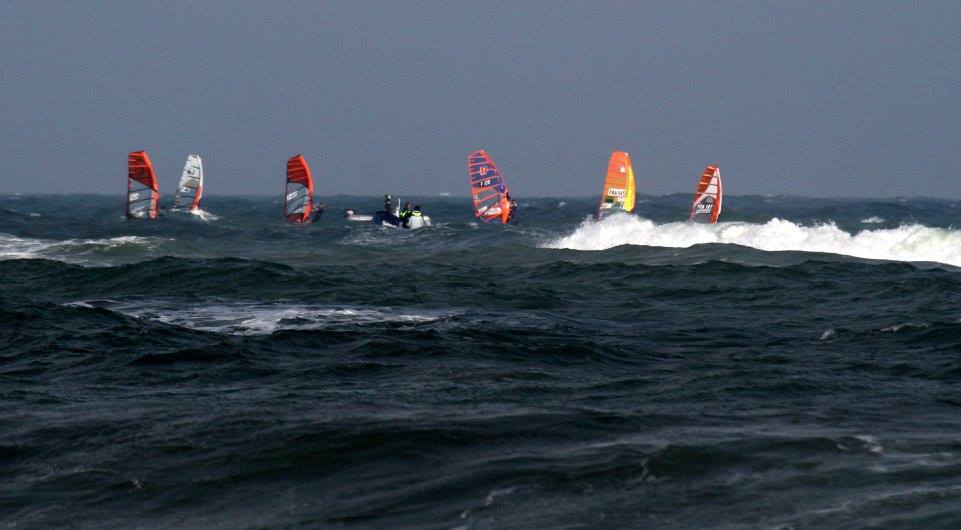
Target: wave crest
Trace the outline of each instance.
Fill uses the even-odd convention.
[[[90,308],[105,308],[131,317],[156,321],[200,331],[242,335],[266,335],[282,330],[297,331],[324,330],[372,324],[406,324],[415,325],[443,320],[453,317],[455,313],[432,311],[414,311],[384,307],[371,308],[357,307],[325,307],[300,304],[232,303],[201,305],[182,305],[174,303],[144,303],[132,302],[124,303],[107,300],[72,302],[67,306]]]
[[[776,218],[762,224],[739,222],[720,223],[712,225],[681,222],[658,224],[646,219],[626,214],[616,214],[599,221],[587,219],[572,233],[541,245],[548,248],[583,250],[604,250],[622,245],[631,245],[684,248],[700,244],[729,244],[745,246],[765,251],[795,251],[837,254],[867,259],[913,262],[936,262],[961,267],[961,231],[913,224],[890,229],[868,229],[855,233],[844,231],[833,223],[806,226]]]
[[[110,238],[55,240],[28,238],[22,238],[6,234],[0,233],[0,260],[17,259],[51,259],[71,263],[84,263],[90,254],[108,251],[114,252],[124,250],[153,250],[161,243],[169,240],[164,238],[135,236],[122,236]]]

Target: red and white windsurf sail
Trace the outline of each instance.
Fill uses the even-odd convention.
[[[129,152],[128,161],[127,196],[125,214],[127,218],[155,219],[157,215],[159,196],[159,189],[156,175],[149,157],[145,151]]]
[[[284,214],[287,222],[301,224],[309,220],[312,212],[313,202],[313,181],[310,169],[306,161],[302,155],[297,155],[290,158],[287,162],[287,171],[285,189],[285,199]]]
[[[722,209],[722,185],[720,172],[717,165],[709,165],[699,179],[690,214],[690,221],[702,223],[716,223]]]
[[[188,154],[174,200],[173,209],[178,209],[185,208],[193,211],[198,209],[204,186],[204,178],[202,161],[200,156],[195,154]]]
[[[506,182],[500,172],[487,153],[483,150],[478,150],[468,155],[468,171],[475,216],[486,222],[498,220],[505,224],[509,222],[511,214],[512,202]]]

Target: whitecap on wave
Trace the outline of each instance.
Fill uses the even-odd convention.
[[[265,335],[281,330],[314,330],[383,323],[418,324],[442,320],[452,317],[456,313],[449,312],[383,307],[329,307],[300,304],[227,303],[199,305],[183,305],[170,302],[148,302],[82,301],[67,305],[78,307],[100,307],[136,318],[147,319],[196,330],[241,335]]]
[[[49,259],[73,263],[81,263],[86,262],[91,254],[126,247],[143,248],[150,251],[167,239],[154,237],[128,236],[122,236],[113,238],[56,240],[25,238],[0,233],[0,260],[19,259]]]
[[[931,324],[924,322],[904,322],[885,327],[880,330],[883,332],[892,332],[896,333],[904,329],[925,329],[931,326]]]
[[[844,231],[833,223],[806,226],[775,218],[763,224],[740,222],[705,224],[682,222],[658,224],[646,219],[626,214],[615,214],[598,221],[587,219],[571,234],[546,242],[543,247],[579,250],[603,250],[622,245],[634,245],[684,248],[699,244],[719,243],[740,245],[766,251],[796,251],[838,254],[867,259],[915,262],[937,262],[961,267],[961,230],[934,228],[916,224],[887,229],[868,229],[855,233]]]

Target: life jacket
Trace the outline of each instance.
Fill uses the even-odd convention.
[[[422,216],[422,212],[418,210],[413,210],[415,211],[410,212],[412,216],[420,217]]]

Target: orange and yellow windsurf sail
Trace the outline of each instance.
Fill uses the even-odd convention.
[[[610,157],[599,207],[595,217],[599,220],[605,215],[616,211],[633,212],[635,207],[635,180],[630,157],[627,152],[619,151],[614,151]]]

